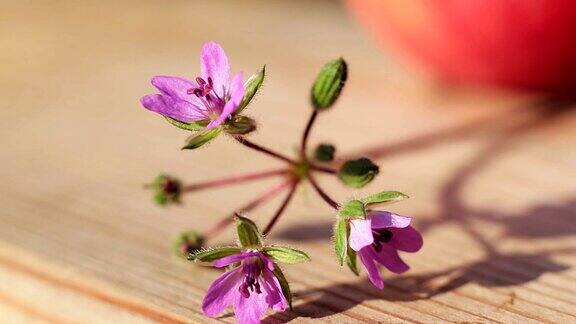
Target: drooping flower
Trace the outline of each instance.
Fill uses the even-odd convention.
[[[212,129],[218,127],[229,119],[241,104],[245,92],[242,71],[230,79],[230,70],[227,57],[222,47],[218,43],[210,42],[203,46],[201,56],[201,74],[192,81],[183,78],[170,76],[156,76],[152,78],[152,84],[161,92],[157,94],[147,95],[141,98],[141,102],[144,107],[150,110],[183,123],[202,122],[206,125],[206,129]]]
[[[216,279],[209,288],[202,305],[205,315],[215,317],[221,314],[228,306],[232,306],[239,323],[259,323],[269,308],[279,311],[285,310],[288,306],[288,301],[284,295],[279,281],[273,272],[277,265],[262,253],[254,251],[241,251],[240,253],[228,256],[217,260],[212,264],[216,267],[224,267],[240,261],[240,266],[226,272]]]
[[[350,220],[349,246],[359,255],[361,261],[368,273],[370,281],[377,287],[383,289],[384,283],[378,271],[377,264],[381,264],[389,270],[395,273],[402,273],[408,270],[409,266],[400,258],[398,251],[411,252],[416,252],[420,250],[423,244],[423,240],[421,235],[417,230],[410,226],[411,218],[397,215],[386,211],[370,211],[365,219],[358,218]]]
[[[259,323],[269,309],[281,311],[291,306],[292,297],[288,283],[277,263],[298,263],[311,260],[307,254],[299,250],[283,246],[267,246],[262,244],[263,237],[254,223],[245,217],[237,216],[237,231],[239,243],[239,247],[222,247],[203,250],[192,253],[188,256],[189,260],[204,262],[213,262],[214,266],[219,268],[234,265],[235,267],[221,275],[211,284],[203,301],[202,307],[205,315],[212,317],[219,316],[228,306],[232,306],[239,323]]]

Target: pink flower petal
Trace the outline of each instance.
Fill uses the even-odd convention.
[[[282,292],[282,289],[278,280],[270,270],[264,269],[262,275],[263,276],[262,285],[267,295],[266,301],[271,308],[277,311],[282,311],[289,307],[286,299]]]
[[[248,298],[243,297],[240,293],[235,294],[233,305],[235,315],[239,324],[258,324],[265,314],[269,306],[266,300],[267,295],[263,292],[259,294],[252,292]]]
[[[259,256],[262,261],[268,270],[273,271],[274,271],[275,267],[275,265],[273,261],[268,257],[262,253],[259,253]]]
[[[201,56],[201,75],[204,80],[211,78],[213,82],[214,91],[223,99],[225,94],[225,89],[227,89],[230,76],[228,59],[222,47],[218,44],[214,42],[209,42],[203,45]]]
[[[372,233],[371,222],[370,220],[359,219],[355,219],[350,222],[350,227],[349,244],[352,249],[356,251],[359,251],[366,246],[370,245],[374,242],[374,238]]]
[[[206,118],[196,106],[189,102],[173,98],[167,95],[155,94],[153,95],[148,95],[141,98],[141,103],[146,109],[177,120],[184,122],[203,120]]]
[[[368,216],[372,221],[372,228],[378,229],[381,228],[388,228],[392,227],[397,228],[403,228],[409,226],[412,218],[398,215],[385,211],[371,211]]]
[[[370,252],[375,260],[380,263],[392,272],[397,273],[402,273],[409,270],[409,266],[399,257],[397,250],[390,246],[386,244],[382,244],[382,251],[378,252],[370,248]]]
[[[241,261],[246,258],[255,256],[259,256],[259,258],[261,254],[258,252],[241,252],[241,253],[228,256],[213,261],[213,266],[219,268],[225,267],[233,263]]]
[[[188,94],[188,90],[197,86],[196,84],[191,81],[179,77],[165,76],[156,76],[152,78],[152,83],[160,92],[173,98],[190,102],[201,109],[204,109],[204,107],[200,100],[194,95]]]
[[[202,307],[204,314],[211,317],[215,317],[224,311],[227,307],[233,303],[235,295],[241,295],[238,291],[238,287],[241,282],[242,277],[241,268],[236,268],[236,269],[226,272],[216,279],[209,288],[204,298]]]
[[[366,247],[358,252],[361,261],[368,273],[369,278],[373,285],[380,289],[384,288],[384,283],[380,275],[377,267],[374,262],[372,254],[370,253],[371,249],[370,247]]]
[[[423,245],[423,239],[421,234],[415,229],[411,226],[403,228],[392,228],[388,229],[393,233],[391,240],[387,244],[394,248],[398,250],[409,252],[416,252],[420,250]]]
[[[243,76],[242,71],[236,75],[232,81],[230,89],[230,99],[226,103],[219,117],[208,124],[206,128],[211,129],[216,127],[220,125],[235,112],[243,98],[245,89],[243,83]]]

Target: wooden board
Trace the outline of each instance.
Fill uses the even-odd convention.
[[[281,166],[278,162],[250,151],[223,137],[199,152],[179,151],[186,135],[140,107],[137,99],[153,91],[148,79],[155,74],[195,76],[201,43],[213,39],[225,45],[234,70],[252,71],[266,62],[269,74],[263,93],[250,108],[250,114],[259,121],[260,129],[251,139],[288,154],[293,154],[310,111],[307,100],[311,81],[324,61],[343,55],[350,63],[350,77],[342,99],[332,111],[321,116],[312,134],[312,144],[327,140],[337,144],[339,156],[367,155],[378,161],[382,171],[376,182],[358,192],[348,190],[326,175],[318,178],[327,191],[340,200],[381,189],[396,189],[408,193],[413,198],[389,208],[412,217],[426,239],[422,252],[404,256],[413,269],[403,276],[385,274],[387,287],[381,292],[368,285],[364,274],[359,278],[338,267],[331,251],[330,228],[335,216],[307,184],[301,188],[268,240],[308,250],[313,262],[284,268],[295,294],[295,311],[271,315],[265,321],[423,323],[454,322],[497,323],[576,322],[576,203],[575,164],[576,116],[570,103],[555,102],[538,97],[480,89],[462,89],[436,86],[398,65],[369,41],[338,3],[326,1],[95,1],[5,2],[0,13],[0,90],[3,98],[0,113],[0,206],[0,317],[2,322],[206,322],[199,308],[205,289],[220,272],[181,261],[169,254],[171,240],[182,228],[204,229],[278,182],[272,179],[234,187],[199,192],[185,196],[183,205],[164,209],[153,205],[143,185],[161,171],[179,175],[186,181],[194,182]],[[279,204],[278,198],[249,215],[264,225]],[[216,238],[214,244],[233,242],[232,230]],[[233,317],[225,316],[214,321],[233,322]]]

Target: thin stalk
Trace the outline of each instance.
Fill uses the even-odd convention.
[[[248,174],[229,177],[221,179],[213,180],[192,184],[187,185],[182,188],[182,192],[190,192],[205,189],[224,186],[256,180],[274,176],[279,175],[285,175],[290,171],[287,169],[277,169],[275,170],[270,170],[262,172]]]
[[[239,209],[222,219],[211,228],[204,233],[204,236],[206,240],[219,233],[234,221],[237,213],[247,212],[259,206],[269,200],[273,198],[278,194],[293,184],[293,180],[292,179],[285,181],[278,185],[265,192]]]
[[[310,169],[321,172],[331,174],[337,174],[338,172],[337,170],[327,167],[317,165],[313,164],[310,164]]]
[[[335,201],[325,192],[322,189],[318,184],[312,175],[309,175],[308,179],[316,191],[321,197],[324,201],[336,210],[341,206]]]
[[[290,190],[282,203],[279,208],[262,233],[263,235],[267,235],[272,229],[290,202],[294,194],[298,184],[298,180],[294,181]]]
[[[308,140],[311,130],[311,129],[318,115],[318,110],[314,109],[307,124],[303,134],[301,144],[301,148],[300,152],[302,157],[306,157],[307,145]]]
[[[260,152],[271,156],[284,161],[290,164],[296,164],[297,162],[279,153],[273,151],[269,149],[263,147],[248,140],[244,137],[240,136],[234,136],[234,139],[245,146]]]

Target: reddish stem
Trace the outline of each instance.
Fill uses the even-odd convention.
[[[182,192],[190,192],[198,190],[229,185],[256,180],[273,176],[280,175],[284,175],[290,172],[288,169],[278,169],[276,170],[272,170],[261,172],[230,177],[221,179],[214,180],[193,184],[187,185],[183,187]]]
[[[216,235],[233,222],[235,218],[237,213],[247,212],[255,208],[276,196],[278,194],[285,189],[289,187],[293,184],[293,180],[291,179],[281,183],[281,184],[265,192],[259,196],[231,214],[222,219],[216,224],[211,228],[204,233],[204,236],[207,241],[211,237]]]
[[[331,174],[333,175],[338,173],[338,171],[334,169],[327,167],[311,164],[310,167],[310,169],[321,172]]]
[[[318,184],[312,175],[309,175],[308,179],[314,188],[317,192],[323,199],[326,203],[327,203],[332,207],[337,210],[340,206],[337,202],[332,199],[328,194],[324,192],[320,186]]]
[[[245,146],[260,152],[271,156],[286,162],[293,165],[297,163],[297,162],[281,154],[254,143],[241,136],[234,136],[234,139]]]
[[[297,180],[295,181],[294,181],[290,190],[282,203],[279,208],[262,233],[264,236],[266,235],[271,231],[275,224],[279,219],[290,202],[294,194],[298,184],[298,180]]]
[[[301,143],[301,156],[304,157],[306,156],[307,144],[311,129],[318,115],[318,110],[314,109],[312,115],[311,115],[309,120],[304,131]]]

